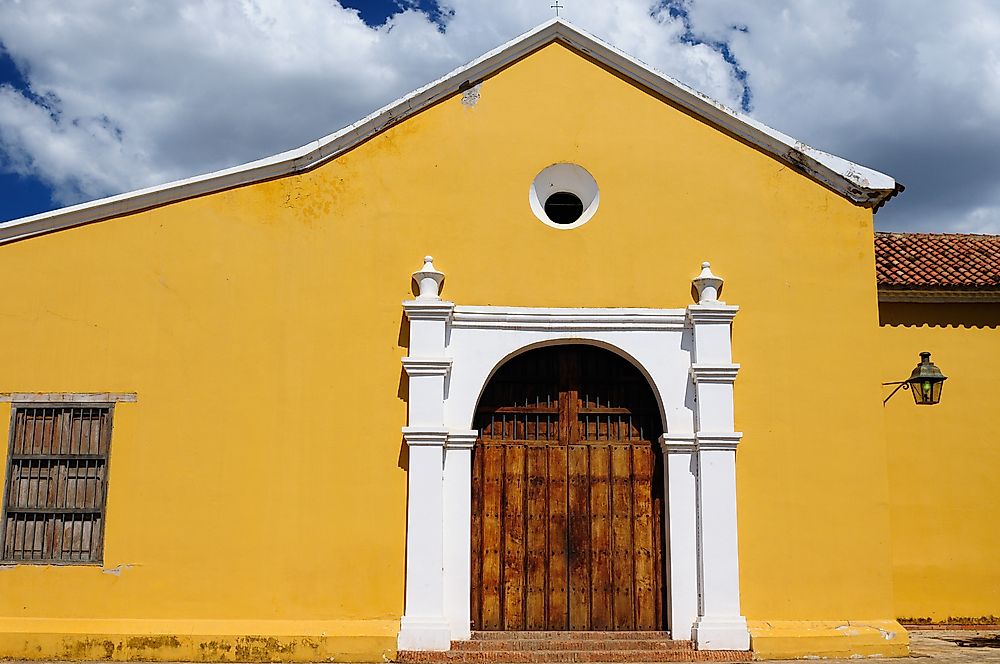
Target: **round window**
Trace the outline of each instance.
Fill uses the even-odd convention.
[[[535,216],[547,225],[563,230],[577,227],[589,221],[596,212],[599,202],[599,190],[596,182],[589,172],[576,164],[566,163],[556,163],[542,170],[534,179],[529,190],[529,204]]]
[[[582,202],[578,196],[570,192],[556,192],[547,198],[544,205],[544,210],[547,217],[553,222],[560,225],[573,223],[577,221],[583,213],[584,207]]]

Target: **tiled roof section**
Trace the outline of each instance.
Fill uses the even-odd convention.
[[[877,281],[880,289],[903,290],[1000,290],[1000,235],[908,233],[875,233],[875,246]]]

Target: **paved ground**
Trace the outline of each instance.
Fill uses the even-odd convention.
[[[899,659],[886,661],[904,661],[920,660],[921,664],[947,664],[1000,663],[1000,630],[910,630],[911,644],[910,660]],[[822,660],[830,664],[839,663],[857,664],[857,659]]]

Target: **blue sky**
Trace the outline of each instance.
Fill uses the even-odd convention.
[[[0,149],[0,220],[16,218],[52,209],[57,206],[51,197],[51,190],[40,178],[16,174],[7,170],[8,156]],[[9,54],[0,47],[0,85],[7,84],[23,92],[30,94],[27,83],[21,75]]]
[[[14,219],[61,207],[53,198],[51,188],[41,178],[9,171],[10,156],[0,148],[0,221]],[[367,25],[375,27],[384,24],[389,17],[407,8],[418,9],[440,21],[441,11],[437,6],[437,2],[422,0],[407,3],[396,0],[345,1],[341,5],[356,10]],[[0,39],[0,85],[8,85],[26,95],[34,96],[28,82]]]
[[[105,0],[0,2],[0,221],[228,167],[301,145],[335,130],[551,17],[551,0],[380,0],[295,0],[178,0],[171,2]],[[1000,233],[1000,92],[1000,5],[984,0],[954,0],[946,5],[926,0],[773,0],[767,3],[718,0],[563,0],[565,18],[668,74],[808,144],[895,176],[908,190],[875,216],[878,229]]]
[[[415,0],[411,2],[404,2],[400,0],[345,0],[340,3],[344,6],[358,10],[365,23],[373,27],[383,24],[390,16],[408,8],[420,10],[432,17],[438,17],[442,11],[436,1],[420,0]]]

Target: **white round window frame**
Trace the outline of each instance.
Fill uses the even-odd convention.
[[[600,192],[596,181],[588,171],[579,165],[567,162],[559,162],[546,167],[533,180],[529,189],[529,204],[534,215],[547,226],[560,230],[570,230],[581,226],[589,221],[595,214],[600,204]],[[559,192],[568,192],[578,197],[583,204],[583,212],[577,220],[568,224],[560,224],[551,220],[546,213],[544,207],[545,201],[552,195]]]

